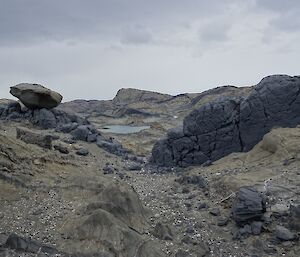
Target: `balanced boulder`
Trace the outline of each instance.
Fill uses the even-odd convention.
[[[11,87],[10,92],[13,96],[17,97],[27,108],[32,109],[38,109],[45,108],[49,109],[53,108],[57,106],[61,103],[63,97],[58,93],[38,84],[22,83]]]

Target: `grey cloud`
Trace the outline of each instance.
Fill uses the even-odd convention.
[[[46,0],[2,0],[0,11],[0,45],[21,44],[28,44],[41,42],[49,40],[57,41],[68,40],[88,41],[89,40],[115,40],[122,37],[122,31],[124,27],[130,27],[136,24],[144,25],[154,30],[158,31],[165,28],[166,30],[177,23],[181,23],[201,17],[208,16],[212,13],[223,12],[225,6],[238,0],[225,0],[221,2],[217,0],[213,0],[209,2],[202,0],[191,0],[187,1],[177,0],[153,0],[151,1],[141,0]],[[141,41],[146,41],[146,34]],[[132,32],[128,37],[134,37]],[[142,37],[140,32],[137,38]]]
[[[121,43],[128,44],[140,45],[144,44],[148,44],[152,42],[153,42],[153,38],[152,34],[148,31],[146,27],[137,25],[133,27],[125,30],[123,33],[121,40]]]

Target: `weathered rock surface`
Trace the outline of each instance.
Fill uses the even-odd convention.
[[[55,107],[59,105],[62,100],[62,96],[58,93],[47,88],[41,85],[37,84],[22,83],[11,87],[10,92],[13,96],[17,97],[27,108],[32,109],[38,109],[45,108],[50,109]]]
[[[300,122],[300,117],[299,113],[300,105],[300,76],[291,77],[286,75],[275,75],[264,78],[252,91],[246,98],[240,97],[222,97],[215,101],[202,105],[200,108],[193,111],[184,119],[182,128],[178,128],[169,132],[166,138],[158,141],[154,146],[152,152],[152,162],[158,165],[165,166],[185,166],[202,164],[209,160],[214,161],[233,152],[248,151],[261,140],[263,136],[275,126],[288,127],[296,127]]]
[[[33,132],[28,129],[19,127],[19,128],[16,129],[17,133],[17,138],[25,142],[25,143],[38,145],[39,146],[43,148],[51,149],[52,147],[52,136],[50,135],[46,135],[41,133]]]
[[[242,187],[238,192],[232,208],[233,217],[237,224],[242,224],[250,222],[254,220],[260,220],[266,209],[265,201],[263,197],[255,188],[251,187]]]

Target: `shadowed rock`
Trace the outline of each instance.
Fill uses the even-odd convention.
[[[32,109],[38,109],[45,108],[50,109],[55,107],[59,105],[62,100],[62,96],[58,93],[47,88],[41,85],[37,84],[22,83],[11,87],[10,92],[13,96],[17,97],[27,108]]]
[[[233,152],[248,151],[263,138],[263,136],[276,126],[287,127],[294,127],[300,124],[300,117],[299,113],[300,105],[300,76],[291,77],[286,75],[273,75],[265,78],[257,85],[253,89],[249,96],[245,98],[237,97],[239,98],[222,97],[215,101],[202,105],[200,108],[193,111],[184,119],[182,128],[170,131],[166,137],[155,144],[152,151],[152,162],[161,166],[185,166],[203,164],[209,160],[214,161],[223,157]]]
[[[250,222],[254,220],[260,220],[263,214],[266,210],[266,206],[265,201],[263,197],[255,188],[251,187],[241,187],[238,192],[232,208],[233,217],[237,224],[241,225]]]

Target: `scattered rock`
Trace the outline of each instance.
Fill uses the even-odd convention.
[[[263,224],[263,223],[259,221],[255,221],[251,223],[251,228],[253,236],[254,235],[260,235],[262,230]]]
[[[88,150],[84,148],[80,148],[80,149],[76,151],[76,154],[82,156],[86,156],[90,153],[89,152]]]
[[[17,133],[17,138],[25,142],[25,143],[34,144],[44,148],[51,149],[52,147],[52,136],[50,135],[45,135],[41,133],[34,132],[28,129],[19,127],[16,129]]]
[[[233,204],[232,209],[233,217],[237,224],[241,225],[242,224],[253,221],[254,220],[260,220],[266,210],[266,207],[265,200],[263,197],[255,188],[251,187],[241,187],[238,192],[235,200]]]
[[[300,230],[300,205],[291,205],[290,207],[290,211],[289,224],[290,228],[299,232]]]
[[[89,126],[85,125],[81,125],[79,126],[75,129],[72,132],[71,130],[71,134],[75,140],[87,141],[87,138],[90,133]]]
[[[223,216],[224,217],[219,217],[217,221],[217,225],[220,226],[226,226],[228,224],[229,220],[227,217]]]
[[[136,163],[132,163],[128,165],[125,167],[125,168],[130,171],[138,171],[142,169],[142,166],[140,164]]]
[[[12,249],[19,251],[33,253],[38,253],[40,252],[50,254],[57,254],[59,253],[56,249],[49,246],[44,245],[30,239],[21,237],[15,234],[11,234],[8,238],[4,246],[4,247]]]
[[[290,241],[295,239],[296,237],[294,233],[293,233],[288,229],[282,226],[278,226],[280,225],[276,226],[275,236],[282,241]]]
[[[179,178],[174,180],[180,184],[186,185],[189,184],[196,185],[201,188],[206,188],[208,187],[208,183],[206,179],[199,175],[195,175],[191,176],[182,176]]]
[[[214,216],[220,216],[221,214],[221,212],[219,208],[213,208],[209,210],[209,213]]]
[[[69,152],[68,148],[64,146],[59,144],[60,145],[54,145],[54,149],[58,151],[63,154],[68,154]]]
[[[53,108],[57,106],[61,103],[62,99],[62,96],[58,93],[47,88],[41,85],[37,84],[22,83],[15,86],[11,87],[10,92],[13,96],[17,97],[27,108],[32,109],[38,109],[45,108],[49,109]]]
[[[168,225],[160,223],[157,223],[152,233],[153,233],[154,236],[162,240],[173,240],[173,233],[171,227]]]

